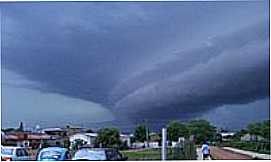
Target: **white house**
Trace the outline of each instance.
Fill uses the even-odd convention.
[[[69,141],[72,143],[74,143],[76,139],[77,140],[79,139],[84,141],[84,144],[91,145],[93,146],[98,135],[97,133],[78,133],[73,135],[72,134],[69,138]],[[131,135],[120,134],[120,139],[122,142],[126,142],[128,147],[131,147]]]
[[[228,141],[232,139],[234,137],[235,133],[233,132],[222,132],[221,134],[220,132],[222,139],[222,141]]]
[[[145,147],[145,143],[141,142],[135,142],[132,144],[132,148],[141,148]]]
[[[131,144],[131,136],[133,135],[130,135],[120,134],[120,139],[122,142],[126,142],[128,147],[129,147],[133,146]]]
[[[78,134],[71,135],[69,138],[70,142],[72,143],[76,142],[74,141],[79,139],[84,141],[86,145],[87,144],[90,145],[94,145],[95,140],[97,136],[97,133],[76,133]]]
[[[1,141],[5,140],[6,139],[6,135],[2,130],[1,132]]]
[[[151,148],[159,148],[159,142],[157,142],[153,141],[155,142],[149,142],[148,144],[150,149]]]
[[[242,142],[243,141],[258,141],[256,140],[260,141],[265,139],[264,138],[260,136],[252,135],[248,133],[244,135],[240,138]]]

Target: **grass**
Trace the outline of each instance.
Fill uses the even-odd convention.
[[[237,141],[229,141],[231,142],[226,142],[221,145],[223,146],[227,146],[236,148],[244,150],[256,152],[266,154],[270,154],[270,143],[266,142],[253,142]]]
[[[161,160],[161,149],[144,149],[146,150],[136,151],[122,151],[122,153],[123,155],[128,157],[128,160]]]
[[[161,149],[159,148],[155,149],[148,149],[137,151],[122,151],[122,154],[127,157],[128,157],[128,160],[136,161],[137,160],[161,160]],[[167,160],[184,160],[193,159],[193,157],[187,157],[187,152],[180,148],[168,148],[167,151]]]

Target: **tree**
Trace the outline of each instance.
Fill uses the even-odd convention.
[[[72,144],[72,150],[74,151],[78,150],[80,146],[83,146],[85,142],[81,139],[75,139],[75,140]]]
[[[189,136],[189,132],[185,124],[183,124],[177,121],[171,121],[168,125],[167,127],[169,140],[172,141],[178,141],[179,137],[187,137]]]
[[[262,136],[266,139],[268,140],[266,141],[270,141],[270,127],[271,123],[270,125],[270,120],[266,120],[268,121],[264,121],[262,125]]]
[[[120,135],[118,129],[114,128],[103,128],[98,131],[98,135],[95,141],[96,146],[109,147],[107,148],[114,147],[119,147],[119,146],[121,143],[120,139]]]
[[[123,141],[125,142],[121,142],[119,146],[119,149],[122,150],[127,150],[129,148],[128,145],[127,141]]]
[[[12,132],[17,130],[14,128],[2,128],[1,130],[6,133],[8,132]]]
[[[21,121],[18,129],[18,131],[24,131],[23,121],[22,123]]]
[[[237,132],[234,136],[234,138],[238,140],[239,139],[243,136],[248,133],[248,131],[244,129],[241,129],[241,130]]]
[[[146,136],[147,132],[145,125],[138,125],[135,129],[135,134],[134,132],[135,136],[135,140],[141,142],[143,142],[147,140]],[[148,129],[148,133],[149,135],[149,131]]]
[[[247,130],[249,134],[254,135],[256,136],[256,140],[257,140],[257,136],[261,136],[268,140],[270,139],[270,120],[265,121],[260,123],[252,123],[247,126]]]
[[[64,137],[63,139],[63,143],[65,148],[69,148],[71,144],[69,138],[68,137]]]
[[[190,122],[189,121],[188,126],[189,134],[194,136],[195,143],[199,144],[205,141],[206,140],[212,140],[214,139],[216,134],[216,130],[214,126],[211,125],[208,121],[204,120],[194,120]]]
[[[95,132],[91,129],[87,129],[86,132],[87,133],[93,133]]]
[[[247,126],[248,131],[250,134],[260,136],[261,134],[261,124],[259,123],[252,123]]]
[[[150,141],[154,141],[159,142],[163,139],[162,138],[160,131],[159,133],[156,133],[150,134],[150,139],[149,137]]]

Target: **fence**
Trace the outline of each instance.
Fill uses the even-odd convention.
[[[228,141],[230,142],[226,142],[221,145],[221,146],[225,146],[232,147],[245,150],[257,152],[265,154],[270,154],[270,142],[264,141]]]
[[[176,145],[177,146],[171,147],[173,146],[168,146],[166,150],[167,158],[166,160],[196,160],[196,155],[197,157],[196,151],[196,147],[193,142],[189,141],[185,141],[184,143]],[[160,160],[162,159],[161,154],[161,148],[144,148],[146,149],[141,149],[130,151],[132,150],[126,151],[122,151],[123,155],[128,157],[128,160]]]
[[[197,156],[196,147],[194,143],[188,140],[176,145],[175,147],[167,148],[167,154],[168,160],[196,160]]]

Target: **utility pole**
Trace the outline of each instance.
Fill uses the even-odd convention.
[[[146,136],[146,142],[147,146],[146,146],[148,149],[149,145],[149,135],[147,123],[147,119],[145,119],[144,122],[145,122]]]
[[[162,153],[162,159],[163,161],[167,159],[166,155],[167,153],[167,149],[166,151],[167,147],[167,129],[166,128],[162,128],[162,150],[161,155]]]

